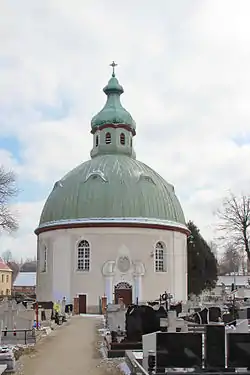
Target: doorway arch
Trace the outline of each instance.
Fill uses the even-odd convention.
[[[124,303],[126,306],[132,304],[132,285],[127,282],[122,281],[115,285],[114,289],[115,299],[115,303],[118,304],[119,297],[120,298],[122,298]]]

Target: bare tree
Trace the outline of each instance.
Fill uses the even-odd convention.
[[[222,276],[223,275],[234,272],[238,272],[242,264],[242,256],[240,253],[233,245],[229,244],[225,249],[222,257],[219,262],[218,267],[219,265],[219,272]]]
[[[209,246],[216,259],[217,259],[218,255],[218,245],[215,243],[217,242],[211,241],[209,243],[208,241],[208,246]]]
[[[13,271],[12,276],[12,283],[14,283],[14,281],[15,281],[18,274],[20,270],[20,265],[14,260],[10,260],[12,261],[7,262],[7,264],[12,271]]]
[[[5,250],[2,254],[2,258],[5,263],[6,263],[12,260],[13,259],[12,254],[13,253],[9,250]]]
[[[218,217],[222,221],[218,228],[223,231],[224,231],[225,235],[223,236],[225,241],[233,246],[239,250],[243,248],[247,255],[248,262],[250,262],[250,204],[250,197],[243,195],[238,197],[231,193],[230,196],[224,199],[222,209],[217,212]]]
[[[0,230],[5,230],[10,232],[14,231],[18,229],[18,224],[16,219],[11,211],[9,206],[12,199],[17,196],[18,190],[16,184],[16,179],[15,174],[11,171],[6,172],[4,168],[0,165]]]

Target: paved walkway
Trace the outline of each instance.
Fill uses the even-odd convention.
[[[71,318],[70,324],[58,328],[47,337],[37,344],[37,352],[32,356],[25,356],[21,358],[21,366],[19,374],[30,375],[73,375],[77,374],[96,375],[104,375],[104,369],[99,367],[100,361],[98,354],[95,350],[94,342],[96,341],[96,326],[101,318],[76,316]]]

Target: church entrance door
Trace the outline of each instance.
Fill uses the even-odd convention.
[[[80,295],[79,296],[79,314],[86,314],[86,309],[87,311],[86,306],[87,308],[86,299],[87,299],[86,296],[87,298],[86,294],[82,294]]]
[[[132,304],[132,287],[129,283],[125,282],[119,282],[115,287],[115,302],[117,305],[119,298],[122,298],[124,303],[126,306]]]

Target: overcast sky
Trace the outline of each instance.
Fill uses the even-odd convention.
[[[102,89],[110,78],[111,70],[108,64],[114,60],[118,63],[117,76],[125,91],[121,101],[137,122],[137,134],[135,142],[137,158],[152,167],[174,186],[183,208],[187,220],[191,219],[199,226],[205,239],[210,240],[214,237],[216,220],[214,212],[229,189],[238,194],[242,191],[248,194],[250,183],[250,23],[250,0],[236,0],[136,0],[119,1],[109,0],[42,0],[3,0],[1,4],[0,44],[0,164],[16,171],[21,192],[14,208],[20,221],[20,230],[13,236],[2,236],[0,240],[0,252],[10,248],[16,257],[36,255],[36,236],[32,233],[38,224],[40,213],[46,198],[56,181],[72,168],[89,158],[92,141],[90,130],[90,120],[103,106],[105,99]]]

